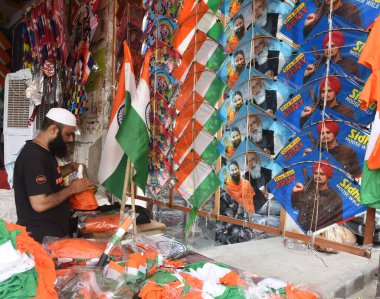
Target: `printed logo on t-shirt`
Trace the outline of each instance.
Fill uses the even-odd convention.
[[[57,179],[56,180],[56,185],[61,185],[63,182],[63,177],[61,176]]]
[[[46,180],[46,176],[42,175],[38,175],[36,178],[36,183],[41,184],[45,183],[47,179]]]

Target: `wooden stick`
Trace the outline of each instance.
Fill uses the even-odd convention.
[[[133,213],[136,213],[136,209],[135,202],[136,191],[135,184],[131,178],[131,204]],[[136,218],[135,216],[133,219],[133,231],[135,237],[137,233]],[[133,167],[131,167],[131,173],[130,175],[132,179],[133,173]]]
[[[130,191],[130,183],[129,185],[130,178],[131,168],[131,163],[130,159],[128,159],[126,168],[124,182],[122,195],[121,202],[120,211],[120,215],[119,222],[121,222],[124,217],[125,205],[126,205],[127,195]]]
[[[280,214],[280,222],[279,227],[281,231],[283,236],[284,236],[286,228],[285,229],[286,223],[286,213],[285,209],[281,207]]]
[[[286,231],[284,236],[287,237],[294,239],[300,240],[307,243],[313,243],[323,247],[327,247],[352,254],[368,258],[371,258],[371,253],[369,250],[343,244],[323,239],[317,238],[314,239],[314,243],[311,237],[306,235],[294,233],[292,232]]]
[[[373,208],[368,208],[370,207],[367,208],[366,219],[365,228],[363,245],[369,245],[373,243],[373,239],[375,227],[375,216],[376,210]]]

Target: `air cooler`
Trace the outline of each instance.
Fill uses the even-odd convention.
[[[39,108],[35,121],[30,126],[28,121],[34,109],[34,105],[26,97],[25,91],[27,87],[27,82],[32,79],[32,75],[30,69],[24,69],[14,73],[9,73],[6,77],[5,83],[4,106],[3,132],[4,136],[4,164],[9,163],[13,154],[17,153],[25,143],[25,141],[33,138],[37,133],[41,126],[44,117],[48,109],[49,108],[42,104]]]

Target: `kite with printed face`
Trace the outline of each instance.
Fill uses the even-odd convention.
[[[228,159],[231,157],[243,139],[248,139],[269,155],[276,155],[283,147],[286,144],[292,133],[285,125],[260,109],[253,106],[252,104],[248,103],[241,108],[235,117],[229,128],[229,130],[224,133],[218,145],[218,150],[222,156]]]
[[[323,159],[328,159],[330,164],[334,165],[343,171],[355,178],[360,176],[365,153],[369,137],[369,133],[345,121],[329,119],[319,121],[307,126],[291,139],[287,145],[283,148],[277,157],[277,162],[285,167],[286,166],[300,161],[318,159],[320,152],[320,148]]]
[[[292,94],[276,112],[275,116],[291,127],[294,132],[298,132],[307,122],[316,110],[322,110],[324,103],[326,104],[326,112],[332,115],[336,118],[348,121],[365,126],[369,125],[373,121],[376,110],[376,106],[372,106],[364,110],[359,109],[360,103],[357,99],[361,92],[363,85],[358,81],[348,77],[349,76],[336,75],[326,78],[316,79],[304,85],[299,92]]]
[[[280,32],[291,39],[294,43],[301,44],[305,39],[328,29],[328,17],[330,10],[330,1],[328,0],[317,1],[311,0],[302,0],[295,6],[290,14],[284,21]],[[374,1],[367,1],[363,2],[352,0],[332,0],[332,28],[356,28],[367,29],[379,14],[379,4]]]
[[[333,30],[330,32],[326,31],[314,36],[297,49],[290,57],[279,74],[278,79],[282,80],[296,88],[300,88],[304,84],[313,79],[319,68],[325,65],[329,58],[333,68],[336,64],[352,76],[364,80],[369,76],[369,70],[361,65],[357,62],[368,35],[368,33],[362,30],[350,29],[341,30]],[[329,44],[331,44],[331,54],[329,51]]]
[[[252,62],[252,67],[268,78],[273,79],[277,77],[279,72],[290,56],[293,50],[293,48],[287,44],[271,36],[262,29],[256,26],[253,27],[254,33],[252,37],[252,26],[247,33],[239,43],[230,57],[228,57],[218,72],[218,76],[226,83],[229,88],[233,87],[246,67],[249,67],[250,61]]]
[[[366,207],[360,204],[360,185],[343,171],[335,166],[331,165],[330,161],[324,160],[321,161],[317,160],[312,161],[308,160],[287,166],[271,180],[267,186],[269,190],[275,197],[279,201],[281,205],[301,229],[304,233],[320,231],[335,223],[341,223],[365,211]]]
[[[244,103],[250,102],[253,105],[263,110],[272,116],[282,104],[287,97],[292,93],[293,89],[279,81],[267,78],[255,69],[251,68],[251,69],[245,69],[225,100],[218,114],[219,118],[229,125],[231,124],[237,113]]]
[[[293,6],[292,1],[264,0],[258,0],[254,1],[250,0],[245,0],[240,6],[238,11],[232,14],[226,10],[227,1],[225,1],[221,8],[225,11],[221,13],[228,14],[231,19],[226,27],[220,42],[225,47],[228,52],[232,53],[237,45],[248,32],[253,23],[257,26],[261,28],[270,35],[275,37],[279,31],[285,18],[286,18]],[[239,1],[230,0],[230,1],[235,3]]]

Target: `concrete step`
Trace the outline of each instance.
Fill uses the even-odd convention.
[[[310,250],[295,250],[284,247],[284,237],[276,237],[260,240],[254,240],[247,242],[207,248],[197,251],[200,253],[215,260],[248,272],[264,277],[277,277],[285,281],[309,286],[313,290],[321,295],[322,298],[347,298],[363,289],[367,284],[376,279],[379,263],[379,250],[373,247],[371,259],[369,259],[342,252],[335,254],[318,253],[320,259]],[[360,297],[364,299],[370,299],[376,297]]]

